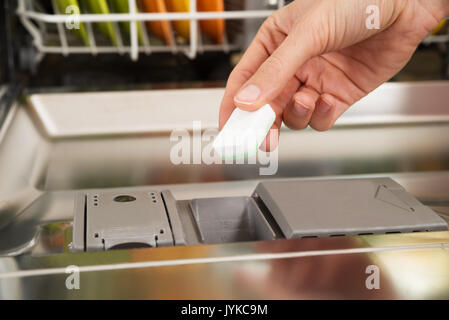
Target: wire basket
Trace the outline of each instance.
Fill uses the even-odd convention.
[[[140,11],[136,0],[128,0],[128,13],[118,13],[114,12],[103,14],[82,13],[75,16],[61,13],[54,0],[52,2],[53,12],[49,13],[39,5],[39,1],[27,0],[18,0],[17,13],[23,25],[32,36],[34,45],[41,54],[52,53],[65,55],[74,54],[90,54],[94,55],[108,53],[129,54],[132,60],[137,60],[140,53],[149,55],[158,52],[184,53],[193,60],[198,54],[208,51],[228,51],[242,48],[247,45],[252,33],[256,32],[261,21],[273,13],[275,9],[285,6],[285,0],[248,0],[244,1],[226,0],[225,11],[204,12],[197,11],[197,0],[189,0],[189,11],[183,12],[163,12],[149,13]],[[189,21],[190,40],[183,40],[171,27],[169,36],[172,40],[168,44],[157,40],[146,27],[148,21],[166,21],[171,24],[177,21]],[[200,21],[220,19],[226,22],[226,30],[221,43],[212,43],[206,39],[200,29]],[[95,26],[95,24],[107,23],[111,25],[116,36],[114,45],[104,39]],[[70,29],[73,22],[85,26],[86,43],[82,43]],[[243,28],[236,28],[236,22],[258,21]],[[125,33],[120,26],[124,24],[129,24],[129,32]]]

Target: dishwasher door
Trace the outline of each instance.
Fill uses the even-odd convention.
[[[360,269],[377,262],[385,267],[389,290],[382,293],[385,297],[431,297],[427,289],[435,285],[437,279],[448,279],[448,233],[444,231],[374,235],[355,235],[309,239],[279,239],[269,220],[250,212],[244,223],[261,226],[268,222],[268,228],[258,227],[254,235],[244,238],[237,231],[226,239],[243,240],[224,243],[215,240],[227,237],[195,229],[195,222],[208,224],[207,213],[195,218],[187,202],[193,199],[236,197],[251,197],[259,182],[275,179],[294,179],[391,178],[402,185],[410,194],[445,220],[449,212],[449,111],[445,101],[449,101],[449,84],[445,82],[426,83],[387,83],[354,106],[327,132],[316,132],[310,129],[295,132],[282,127],[279,149],[267,163],[210,164],[193,156],[193,142],[186,163],[173,162],[173,150],[185,139],[192,142],[194,137],[216,129],[219,105],[224,89],[192,89],[178,90],[38,93],[26,96],[11,107],[0,130],[0,250],[4,267],[0,274],[0,281],[20,280],[19,297],[87,297],[90,291],[97,297],[157,298],[200,297],[272,297],[271,293],[255,285],[260,281],[270,287],[270,281],[283,274],[279,264],[317,266],[330,263],[336,270],[331,279],[322,286],[312,288],[317,295],[328,293],[334,298],[343,291],[349,298],[367,295],[351,278],[341,276],[350,264]],[[75,253],[73,227],[75,198],[80,194],[100,194],[110,191],[124,197],[123,190],[138,193],[152,189],[155,193],[168,190],[183,210],[177,223],[168,225],[164,221],[164,230],[193,226],[185,232],[185,245],[178,246]],[[65,280],[65,268],[70,265],[79,266],[84,279],[95,279],[76,292],[57,287]],[[403,263],[416,266],[414,273],[432,268],[433,274],[425,274],[421,290],[413,291],[405,284],[416,275],[402,272],[396,266]],[[287,293],[280,287],[273,291],[293,297],[310,289],[306,284],[299,285]],[[211,244],[189,245],[190,237],[198,236],[211,240]],[[238,280],[249,270],[253,270],[253,283]],[[438,297],[447,297],[448,282],[443,281]],[[318,268],[312,267],[310,275],[311,279],[320,279]],[[159,281],[152,289],[145,286],[142,280]],[[261,175],[260,168],[273,168],[273,175]],[[112,248],[118,232],[107,233]],[[341,287],[336,279],[346,279],[349,285]],[[50,292],[39,290],[43,285],[56,288]],[[101,287],[102,280],[110,282],[110,290]],[[121,279],[126,279],[130,286],[123,289]],[[199,147],[200,151],[209,142],[206,138]],[[249,211],[242,211],[235,216],[239,219]],[[166,211],[170,212],[170,202],[164,202]],[[151,245],[156,238],[144,238]]]

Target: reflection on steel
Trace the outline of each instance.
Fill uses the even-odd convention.
[[[154,299],[169,298],[449,298],[449,231],[411,234],[287,240],[279,240],[254,243],[228,244],[129,250],[88,253],[75,253],[44,256],[20,256],[13,258],[0,258],[0,265],[7,265],[8,261],[15,261],[0,275],[0,285],[6,281],[20,283],[23,294],[14,297],[31,298],[150,298]],[[77,265],[81,270],[80,290],[68,290],[64,288],[65,268],[70,265]],[[367,277],[366,268],[371,265],[377,265],[380,271],[380,290],[370,290],[365,287]],[[42,290],[43,286],[52,290]]]
[[[171,260],[124,263],[84,266],[78,268],[80,272],[109,271],[113,270],[134,269],[175,266],[182,266],[200,264],[249,261],[259,261],[281,259],[288,259],[306,257],[332,255],[366,253],[370,253],[388,251],[398,251],[423,249],[442,248],[449,247],[449,243],[438,243],[436,244],[428,244],[404,246],[377,247],[375,248],[358,248],[334,250],[327,250],[281,253],[261,253],[224,257],[202,258]],[[67,269],[65,267],[61,268],[51,268],[31,270],[27,270],[11,271],[0,274],[0,279],[60,274],[65,274]]]

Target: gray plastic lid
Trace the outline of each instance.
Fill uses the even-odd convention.
[[[374,179],[345,179],[323,180],[269,180],[261,182],[257,185],[255,192],[269,210],[284,234],[286,238],[367,234],[443,230],[447,230],[447,223],[429,208],[423,205],[396,182],[388,178],[378,178]]]

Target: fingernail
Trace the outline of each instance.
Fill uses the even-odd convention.
[[[255,101],[259,98],[261,91],[258,86],[252,84],[245,87],[241,90],[238,93],[235,97],[234,100],[239,103],[251,103]]]
[[[324,115],[329,112],[330,108],[331,109],[330,105],[329,105],[324,101],[320,99],[318,101],[315,109],[319,114]]]
[[[293,110],[296,115],[302,117],[308,114],[310,109],[310,108],[306,106],[302,103],[299,101],[295,101]]]

